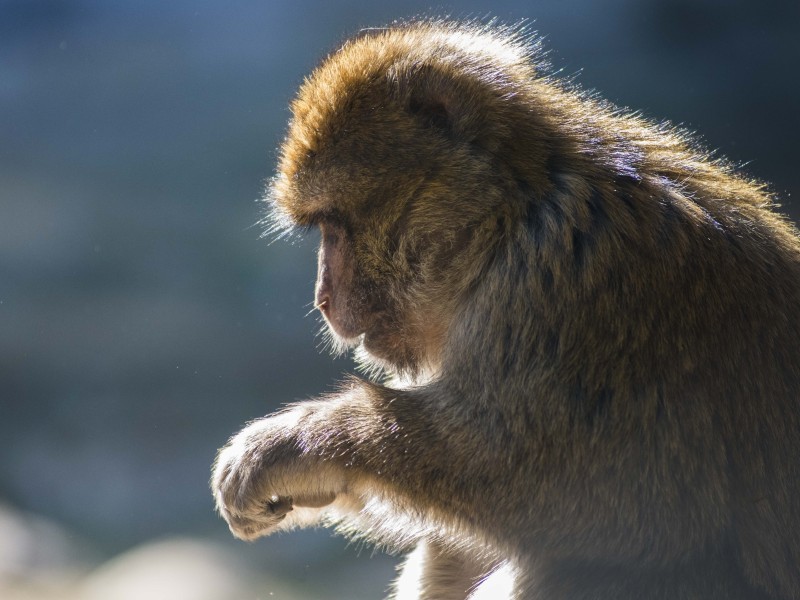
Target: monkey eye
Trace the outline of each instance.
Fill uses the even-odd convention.
[[[334,209],[330,209],[313,213],[310,217],[312,222],[316,227],[323,224],[344,229],[349,229],[349,220],[338,210]]]
[[[305,232],[318,228],[323,225],[328,225],[342,229],[349,230],[347,219],[337,210],[321,210],[312,212],[302,216],[297,222],[296,225],[299,229]]]
[[[295,230],[302,235],[307,235],[311,233],[316,229],[317,229],[317,225],[310,223],[300,223],[295,225]]]
[[[296,225],[299,229],[308,230],[318,227],[325,219],[324,213],[317,211],[306,213],[296,218]]]

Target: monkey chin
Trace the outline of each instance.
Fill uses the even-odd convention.
[[[377,376],[390,374],[395,375],[416,370],[412,363],[417,362],[414,353],[402,343],[400,338],[378,319],[354,317],[329,309],[322,312],[326,325],[331,348],[336,355],[344,355],[353,350],[353,356],[362,372]]]
[[[360,371],[372,377],[387,377],[391,380],[409,385],[418,385],[433,378],[439,370],[439,365],[435,360],[431,360],[417,348],[405,344],[402,339],[387,335],[385,331],[378,334],[367,331],[361,338],[361,343],[356,346],[353,355]]]
[[[333,354],[337,356],[344,355],[352,351],[352,355],[360,371],[365,374],[376,377],[396,372],[397,368],[389,353],[383,348],[379,337],[371,336],[366,331],[356,335],[347,335],[345,331],[333,325],[330,321],[326,319],[327,328],[326,335],[329,347]]]
[[[339,313],[334,311],[329,308],[319,308],[329,333],[334,340],[335,345],[346,349],[354,347],[360,343],[366,332],[365,327],[358,323],[353,319],[339,317]]]
[[[363,346],[365,332],[354,333],[355,328],[350,329],[324,315],[324,319],[326,327],[325,332],[326,339],[332,353],[337,356],[343,355],[355,348]]]

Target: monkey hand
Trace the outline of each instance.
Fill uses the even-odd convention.
[[[347,489],[344,468],[314,456],[306,451],[299,435],[301,411],[297,408],[253,422],[232,438],[219,452],[214,465],[211,483],[218,511],[228,524],[234,536],[244,540],[253,540],[282,528],[310,524],[319,518],[321,508],[330,504]]]

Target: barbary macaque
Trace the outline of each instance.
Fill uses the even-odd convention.
[[[324,60],[300,87],[269,196],[276,228],[315,227],[321,232],[315,300],[339,349],[353,349],[370,376],[345,380],[336,392],[250,423],[219,451],[211,481],[218,509],[235,536],[248,540],[282,529],[326,521],[353,535],[400,549],[418,546],[395,592],[400,598],[467,599],[501,571],[511,579],[511,598],[540,600],[735,600],[800,598],[800,235],[774,208],[770,191],[704,151],[689,134],[622,110],[542,71],[537,46],[515,29],[425,20],[362,32]]]

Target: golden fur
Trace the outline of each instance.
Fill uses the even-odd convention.
[[[686,133],[621,110],[541,71],[535,45],[513,30],[442,22],[416,22],[361,34],[330,56],[301,85],[271,194],[275,226],[319,226],[323,233],[317,302],[333,330],[361,332],[339,341],[356,349],[365,365],[389,378],[383,384],[353,378],[335,395],[290,407],[281,415],[254,422],[220,452],[212,479],[219,509],[238,537],[249,538],[327,515],[351,533],[399,547],[420,543],[421,578],[411,595],[420,598],[464,598],[495,568],[513,574],[515,599],[800,599],[800,236],[775,210],[766,188],[705,153]]]

